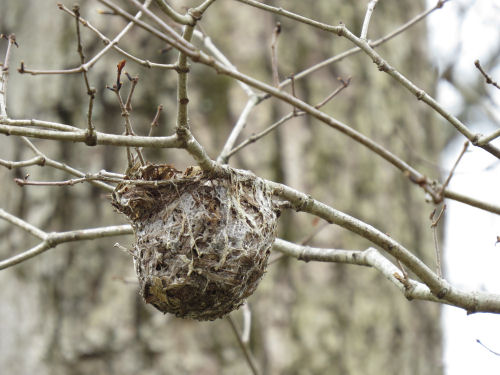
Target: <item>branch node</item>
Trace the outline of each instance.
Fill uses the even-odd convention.
[[[54,235],[54,233],[48,233],[44,241],[47,245],[49,248],[53,248],[57,246],[58,245],[58,241],[56,239]]]
[[[307,212],[314,203],[314,200],[311,195],[308,195],[307,198],[300,198],[300,203],[297,205],[296,210],[297,212],[302,211]]]
[[[189,139],[189,132],[187,128],[178,126],[175,131],[177,136],[178,136],[179,140],[181,140],[183,147],[187,142],[188,137]]]
[[[404,295],[406,299],[410,301],[414,299],[413,295],[412,294],[416,286],[412,284],[406,273],[402,267],[403,275],[399,274],[398,272],[394,272],[393,274],[394,278],[400,282],[403,285],[404,289]]]
[[[178,74],[182,73],[186,74],[190,72],[190,69],[188,65],[186,63],[186,67],[182,67],[178,65],[177,64],[174,69]]]
[[[491,76],[487,73],[486,72],[481,65],[479,60],[475,60],[474,63],[476,67],[484,77],[487,84],[490,84],[499,89],[500,89],[500,85],[495,81],[493,80]]]
[[[437,298],[442,299],[449,293],[449,289],[447,288],[442,288],[441,291],[440,289],[436,295]]]
[[[471,143],[475,146],[477,146],[479,143],[480,138],[481,140],[482,134],[478,133],[477,134],[476,133],[472,139],[471,138]]]
[[[415,94],[418,100],[422,100],[423,99],[425,95],[425,91],[421,90],[418,90]]]
[[[25,66],[24,61],[21,61],[20,66],[20,68],[18,68],[18,72],[21,74],[24,74],[25,72]]]
[[[197,22],[202,19],[202,17],[203,13],[197,9],[191,8],[188,11],[188,13],[193,19],[192,25],[190,26],[194,26],[196,22]]]
[[[444,5],[448,0],[439,0],[435,6],[435,9],[439,9],[443,7]]]
[[[97,136],[95,132],[96,131],[91,131],[87,130],[85,134],[85,144],[89,146],[96,146],[97,144]]]

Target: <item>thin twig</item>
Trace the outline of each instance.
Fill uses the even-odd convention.
[[[297,97],[295,87],[295,78],[293,74],[289,77],[291,81],[291,94],[295,97]],[[296,107],[293,107],[293,115],[296,116],[297,116],[299,112]]]
[[[88,92],[89,98],[89,103],[87,117],[87,124],[88,126],[87,131],[87,135],[88,141],[85,143],[90,146],[95,146],[96,144],[95,126],[94,126],[92,121],[93,105],[95,99],[96,89],[92,87]]]
[[[446,208],[446,205],[444,204],[441,209],[439,213],[437,218],[434,220],[434,215],[435,217],[436,210],[433,211],[430,217],[431,223],[431,228],[433,232],[434,245],[435,249],[436,261],[437,273],[438,277],[442,278],[442,270],[441,255],[441,251],[439,247],[437,228],[437,226],[442,217],[444,212]]]
[[[258,1],[252,0],[235,0],[255,7],[266,11],[287,17],[294,20],[320,29],[326,31],[337,33],[342,29],[338,26],[329,25],[325,23],[319,22],[295,13],[285,10],[284,8],[271,6]]]
[[[251,330],[252,320],[252,314],[248,301],[243,304],[241,309],[243,317],[243,328],[241,336],[242,342],[246,345],[248,345],[250,341]]]
[[[371,0],[368,4],[367,9],[363,23],[360,38],[366,40],[370,21],[371,17],[376,6],[378,2],[378,0]]]
[[[287,121],[294,117],[299,116],[305,114],[304,112],[296,113],[292,111],[262,131],[256,134],[254,134],[242,142],[227,153],[225,160],[226,160],[238,152],[245,147],[252,143],[254,143],[261,138],[268,134],[279,126],[283,124]]]
[[[330,225],[329,223],[325,222],[309,234],[302,239],[302,240],[298,242],[300,246],[304,246],[308,245],[317,234],[323,229]],[[268,262],[268,266],[269,265],[273,264],[288,255],[287,253],[283,252],[280,253],[280,254],[273,259]],[[314,221],[319,221],[319,219],[315,217]],[[304,259],[299,258],[299,259],[304,260]]]
[[[217,159],[217,162],[222,163],[226,163],[229,159],[234,153],[232,150],[237,139],[243,130],[246,124],[251,111],[255,106],[257,102],[257,96],[251,96],[247,102],[237,121],[232,130],[220,154]]]
[[[138,76],[132,77],[127,73],[125,73],[131,83],[131,85],[127,99],[125,103],[125,108],[129,114],[132,109],[131,103],[133,94],[136,86],[138,84],[139,78]]]
[[[245,140],[225,154],[225,157],[221,160],[225,162],[233,155],[238,152],[243,148],[252,143],[254,143],[261,138],[268,134],[279,126],[283,124],[287,121],[295,117],[303,116],[307,112],[299,111],[294,107],[293,111],[283,117],[262,131],[258,133],[251,136]],[[313,107],[318,109],[326,104],[336,96],[344,89],[350,84],[351,78],[346,79],[338,78],[339,81],[342,82],[342,86],[341,86],[335,90],[319,103]],[[292,94],[295,98],[294,86],[292,82]],[[243,116],[244,110],[241,116]]]
[[[134,256],[135,256],[134,251],[119,244],[120,243],[116,243],[112,246],[116,248],[117,248],[123,252],[129,255]],[[134,280],[137,282],[137,279]]]
[[[453,191],[449,189],[446,189],[443,194],[445,198],[451,199],[465,204],[471,206],[487,211],[500,215],[500,206],[495,204],[491,202],[483,201],[479,199]]]
[[[499,89],[500,89],[500,87],[498,83],[492,79],[492,77],[488,74],[486,72],[482,67],[479,60],[474,60],[476,61],[474,63],[476,67],[481,73],[484,77],[486,81],[487,84],[490,84]]]
[[[2,65],[0,65],[0,119],[8,118],[7,109],[7,90],[9,70],[9,64],[11,52],[12,45],[16,45],[18,47],[14,34],[7,36],[0,34],[0,39],[7,39],[8,43],[4,60]]]
[[[273,83],[275,87],[279,87],[280,79],[279,80],[278,59],[277,46],[278,42],[278,38],[281,32],[281,26],[280,22],[277,22],[272,35],[271,50],[271,64],[273,80]]]
[[[259,102],[259,98],[248,85],[240,81],[238,82],[249,97],[249,99],[232,130],[217,159],[217,162],[222,163],[227,163],[230,156],[233,154],[232,149],[238,137],[244,128],[247,122],[247,120],[252,110]],[[237,71],[236,67],[218,50],[209,37],[196,30],[195,31],[194,36],[202,40],[205,47],[212,52],[219,61],[231,70]]]
[[[155,64],[148,61],[139,59],[116,46],[121,39],[131,28],[134,24],[134,22],[129,22],[119,34],[112,40],[109,39],[100,32],[86,20],[81,17],[77,18],[75,13],[59,2],[57,5],[59,9],[78,19],[81,24],[94,32],[106,45],[102,50],[98,52],[95,56],[86,63],[75,68],[60,70],[45,70],[27,69],[23,61],[21,64],[18,70],[21,74],[25,73],[33,75],[48,74],[73,74],[87,71],[103,56],[112,48],[124,55],[128,58],[140,64],[150,68],[154,66],[169,69],[175,69],[171,66],[162,64]],[[142,11],[138,11],[134,17],[137,21],[142,15]],[[145,8],[149,7],[152,0],[146,0],[143,6]]]
[[[131,104],[132,97],[135,87],[138,82],[138,77],[133,78],[127,73],[125,73],[128,78],[132,83],[125,104],[123,101],[120,92],[121,86],[122,88],[121,75],[124,67],[127,61],[123,60],[118,63],[117,68],[117,80],[113,87],[106,87],[115,93],[121,110],[121,114],[125,121],[125,135],[135,136],[130,118]],[[131,168],[134,164],[134,159],[131,154],[129,146],[126,149],[127,153],[128,167]],[[141,165],[145,165],[145,160],[139,147],[136,147],[135,150],[140,161]]]
[[[329,225],[329,223],[325,222],[318,226],[316,226],[318,227],[299,242],[299,243],[304,246],[309,244],[317,234]],[[316,219],[314,220],[320,220],[318,219],[314,218]]]
[[[243,341],[234,321],[233,320],[229,314],[226,318],[230,325],[232,330],[236,337],[239,345],[243,352],[246,360],[250,368],[250,369],[254,375],[257,375],[261,372],[259,372],[254,359],[246,343]]]
[[[341,82],[342,86],[339,87],[335,90],[323,100],[321,102],[314,106],[314,107],[318,109],[325,105],[326,104],[334,98],[341,92],[350,85],[351,79],[351,77],[348,77],[347,80],[342,79],[344,78],[339,77],[336,79]]]
[[[86,174],[64,163],[54,160],[50,158],[39,150],[30,140],[23,136],[22,139],[27,145],[37,156],[43,160],[43,165],[58,169],[77,177],[84,177]],[[88,181],[93,185],[108,191],[113,191],[114,187],[105,183],[101,181]],[[98,172],[102,175],[104,173]]]
[[[476,342],[482,346],[487,350],[493,354],[497,356],[500,356],[500,353],[498,352],[496,352],[489,348],[478,339],[476,339]]]
[[[168,180],[152,180],[130,179],[126,179],[126,175],[110,174],[101,171],[95,174],[91,174],[89,173],[83,177],[58,181],[32,181],[27,178],[30,176],[23,178],[15,178],[14,181],[20,186],[73,186],[80,183],[89,182],[100,182],[104,181],[109,183],[129,185],[154,186],[155,187],[165,185],[174,185],[175,182]],[[114,191],[113,186],[109,190]]]
[[[159,120],[162,109],[163,111],[163,106],[161,105],[160,104],[157,108],[157,110],[152,122],[151,121],[150,127],[149,134],[148,132],[148,137],[151,137],[153,133],[153,129],[159,127]]]
[[[23,161],[19,161],[17,162],[0,159],[0,165],[10,169],[20,168],[29,166],[38,165],[42,166],[45,164],[45,160],[46,159],[41,156],[37,156],[30,159]]]
[[[27,222],[11,214],[0,208],[0,218],[1,218],[20,228],[26,232],[42,240],[46,240],[47,233],[34,226]]]
[[[219,61],[228,68],[237,71],[237,69],[229,60],[215,45],[212,41],[210,37],[198,30],[194,30],[194,37],[200,40],[205,48]],[[256,95],[253,89],[249,86],[243,82],[237,81],[240,87],[244,90],[248,97],[252,97],[252,96]]]
[[[467,150],[469,143],[467,140],[464,144],[462,149],[458,157],[450,171],[447,178],[441,187],[439,194],[442,200],[444,192],[448,186],[459,163],[463,156]]]
[[[79,5],[75,4],[73,8],[73,12],[75,17],[75,21],[77,37],[77,51],[79,55],[80,59],[81,66],[85,65],[85,57],[83,51],[83,47],[81,42],[80,25],[80,11],[79,13],[80,8]],[[88,95],[91,95],[91,91],[92,91],[90,86],[87,74],[87,70],[83,69],[82,70],[82,75],[84,79],[84,82],[86,86]]]
[[[193,51],[197,49],[194,46],[184,39],[170,26],[164,22],[161,18],[157,16],[150,10],[146,8],[136,0],[128,0],[138,8],[143,11],[145,15],[156,22],[163,30],[166,34],[161,33],[167,43],[176,49],[182,51]],[[108,0],[97,0],[112,9],[117,14],[128,17],[130,14]],[[134,22],[141,27],[152,31],[155,30],[153,33],[159,32],[154,27],[140,20],[135,20]]]
[[[92,146],[96,145],[95,131],[95,127],[92,122],[93,103],[95,99],[96,89],[90,86],[90,85],[86,69],[82,69],[82,74],[89,98],[89,103],[87,117],[87,126],[88,124],[87,132],[88,140],[87,145]],[[80,57],[80,61],[82,68],[85,64],[85,58],[82,44],[81,40],[80,25],[80,9],[79,5],[75,4],[73,8],[73,12],[75,17],[75,22],[77,37],[77,51]]]
[[[17,71],[21,74],[40,75],[55,75],[72,74],[79,73],[83,72],[81,67],[66,69],[54,69],[50,70],[38,69],[31,69],[27,68],[25,62],[21,60],[20,66]]]
[[[56,161],[49,158],[33,145],[33,143],[23,136],[22,139],[31,149],[36,155],[36,156],[28,160],[16,162],[1,160],[0,158],[0,165],[1,165],[9,169],[25,167],[36,165],[43,166],[49,166],[66,172],[81,178],[85,176],[85,174],[67,165],[67,164]],[[96,179],[86,179],[91,183],[96,186],[104,189],[108,191],[113,191],[114,187],[103,182],[97,181],[97,177]],[[19,180],[24,182],[26,180]]]
[[[405,280],[407,281],[409,280],[409,276],[404,266],[399,259],[396,259],[397,263],[402,273]]]
[[[139,185],[146,186],[152,186],[171,185],[175,183],[170,180],[152,180],[130,179],[126,179],[126,175],[111,173],[105,171],[101,171],[94,174],[88,173],[78,178],[56,181],[33,181],[28,179],[29,176],[22,178],[14,178],[14,182],[20,186],[73,186],[80,183],[89,182],[91,183],[96,182],[107,182],[117,184]],[[114,187],[107,185],[106,189],[110,191],[114,191]],[[68,170],[69,168],[64,169]]]
[[[67,180],[61,181],[31,181],[26,178],[20,179],[22,178],[14,178],[14,182],[18,185],[22,187],[23,186],[72,186],[76,184],[98,179],[91,176],[87,176],[89,177],[85,177]]]

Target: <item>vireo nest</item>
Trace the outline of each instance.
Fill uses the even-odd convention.
[[[132,221],[136,239],[132,252],[135,268],[140,284],[140,292],[146,303],[153,304],[159,311],[172,313],[179,317],[201,320],[213,320],[224,316],[239,307],[255,290],[266,269],[269,255],[275,238],[278,210],[272,199],[271,192],[261,179],[235,171],[231,172],[229,177],[213,177],[196,167],[189,167],[184,173],[168,165],[147,165],[130,174],[130,181],[125,181],[117,186],[112,196],[112,204]]]

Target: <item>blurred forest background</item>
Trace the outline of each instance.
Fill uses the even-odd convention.
[[[143,303],[133,281],[134,275],[131,257],[113,247],[114,242],[130,247],[133,236],[63,245],[21,265],[0,272],[0,372],[14,374],[248,374],[250,370],[227,321],[202,322],[183,320],[161,313]],[[267,273],[249,303],[253,318],[250,347],[262,374],[443,374],[439,305],[426,302],[408,301],[375,270],[339,264],[304,263],[274,254]],[[306,116],[292,119],[270,135],[242,150],[229,162],[232,166],[248,169],[265,178],[284,183],[381,229],[417,254],[434,268],[434,248],[429,218],[433,207],[424,203],[424,193],[393,167],[350,139]],[[327,67],[296,83],[296,96],[315,104],[341,85],[337,78],[352,78],[351,85],[323,109],[327,113],[361,131],[434,179],[440,176],[436,162],[453,130],[397,83],[378,71],[366,55],[357,54]],[[278,20],[282,28],[278,50],[281,79],[352,47],[346,40],[233,1],[217,0],[200,21],[203,29],[238,69],[272,83],[270,49],[273,30]],[[113,210],[105,193],[90,184],[70,187],[19,187],[9,180],[29,174],[33,180],[62,180],[69,176],[50,168],[33,167],[15,170],[0,169],[0,179],[3,183],[0,206],[47,231],[59,231],[125,223],[124,218]],[[15,33],[20,47],[14,50],[10,66],[18,67],[22,59],[29,69],[65,69],[79,66],[74,19],[57,9],[56,1],[0,0],[0,33]],[[81,75],[20,75],[12,68],[9,87],[9,113],[12,118],[37,118],[85,127],[88,101]],[[213,158],[217,156],[248,98],[237,83],[203,66],[193,65],[189,83],[191,129]],[[165,106],[155,135],[172,134],[175,125],[176,74],[171,71],[148,69],[128,61],[125,70],[140,78],[134,97],[132,114],[136,132],[146,136],[158,105]],[[433,96],[438,74],[429,62],[425,21],[376,49],[394,66]],[[96,172],[102,169],[124,173],[126,166],[126,150],[119,148],[37,140],[33,141],[47,155],[84,171]],[[365,249],[370,243],[340,228],[328,226],[304,214],[286,212],[281,221],[278,236],[291,241],[336,248]],[[90,84],[98,88],[93,119],[98,130],[119,134],[123,127],[116,95],[104,88],[116,81],[116,64],[123,57],[112,51],[89,71]],[[367,1],[269,1],[305,16],[332,24],[345,23],[353,32],[360,32]],[[380,1],[370,25],[369,39],[381,37],[426,9],[425,1]],[[178,54],[138,28],[133,28],[119,45],[139,57],[157,62],[174,63]],[[270,98],[257,106],[249,120],[242,139],[261,130],[292,110],[289,106]],[[126,24],[121,18],[97,13],[104,6],[90,0],[81,2],[81,15],[111,38]],[[24,233],[0,221],[0,256],[4,258],[36,244]],[[173,163],[180,169],[194,162],[184,150],[145,150],[148,161]],[[1,159],[23,160],[33,156],[17,137],[0,137]],[[91,57],[102,48],[102,42],[82,27],[85,55]],[[199,1],[169,1],[180,11]],[[231,314],[241,327],[241,310]],[[61,1],[71,9],[73,1]],[[0,48],[3,57],[6,42]]]

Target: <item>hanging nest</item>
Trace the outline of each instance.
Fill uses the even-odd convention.
[[[172,313],[179,317],[201,320],[213,320],[224,316],[239,307],[255,290],[266,269],[268,259],[275,236],[278,211],[272,200],[271,193],[261,179],[232,171],[229,177],[213,177],[193,166],[182,172],[168,165],[148,165],[129,175],[130,180],[118,185],[112,196],[112,204],[131,220],[135,232],[136,240],[133,250],[135,268],[140,284],[140,292],[146,303],[153,304],[159,311]]]

